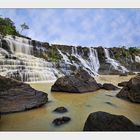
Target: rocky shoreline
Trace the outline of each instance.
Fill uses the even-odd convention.
[[[107,83],[101,84],[97,82],[96,81],[93,77],[91,77],[87,71],[80,69],[77,72],[70,76],[64,76],[58,79],[53,85],[51,90],[54,91],[69,93],[82,93],[93,92],[93,93],[98,90],[102,89],[110,91],[110,90],[114,91],[114,90],[118,91],[117,97],[133,102],[140,103],[139,97],[140,93],[140,88],[139,90],[140,84],[140,76],[136,76],[128,81],[125,81],[121,83],[118,84],[123,87],[121,90],[116,86],[111,83]],[[0,113],[3,114],[18,112],[24,111],[39,107],[47,103],[48,101],[48,96],[45,92],[38,91],[32,88],[27,84],[18,81],[13,79],[7,78],[0,76]],[[97,111],[99,112],[94,112],[90,114],[89,115],[87,119],[84,126],[83,131],[140,131],[140,126],[139,126],[135,124],[130,120],[127,117],[120,115],[111,114],[107,112]],[[67,123],[73,121],[73,118],[69,117],[69,115],[64,115],[59,117],[58,117],[53,120],[52,123],[54,126],[58,127],[62,125],[67,125]],[[60,115],[67,112],[71,113],[71,110],[68,110],[66,107],[62,106],[57,108],[51,111],[55,113],[59,114]],[[115,105],[108,101],[104,103],[113,106]]]

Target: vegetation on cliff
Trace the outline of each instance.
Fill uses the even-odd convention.
[[[13,21],[9,18],[4,18],[0,17],[0,34],[3,36],[10,35],[14,35],[19,36],[20,35],[18,31],[17,31]]]
[[[19,32],[16,28],[15,24],[11,19],[6,17],[7,18],[0,17],[0,33],[2,36],[3,37],[7,35],[10,35],[22,37],[29,39],[31,38],[25,36],[20,33]],[[28,25],[26,25],[25,23],[21,25],[22,30],[24,30],[29,29]]]

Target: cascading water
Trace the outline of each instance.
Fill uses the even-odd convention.
[[[106,62],[111,64],[112,67],[116,70],[124,73],[129,71],[116,60],[111,58],[109,53],[108,49],[104,48],[105,55],[106,59]]]
[[[68,57],[66,57],[68,56],[64,54],[60,51],[62,50],[57,49],[59,53],[62,57],[65,63],[66,64],[70,64],[71,66],[71,63]]]
[[[140,63],[140,56],[135,56],[135,61],[139,63]]]
[[[99,68],[100,68],[106,71],[106,66],[108,66],[103,64],[105,63],[99,63],[98,53],[97,52],[97,48],[92,48],[92,47],[84,49],[82,48],[71,46],[67,49],[63,49],[64,46],[60,46],[60,44],[58,48],[56,44],[56,55],[58,55],[58,61],[54,62],[52,62],[51,55],[51,47],[53,47],[53,44],[52,46],[48,45],[48,46],[44,44],[46,43],[37,42],[33,42],[32,40],[20,37],[5,36],[7,37],[0,39],[0,75],[17,79],[26,82],[48,81],[52,80],[56,80],[58,77],[71,74],[77,69],[81,67],[88,72],[91,76],[95,76],[98,75]],[[104,48],[105,55],[106,59],[106,63],[109,63],[110,69],[108,69],[112,72],[114,72],[114,70],[118,71],[122,73],[128,72],[128,71],[124,66],[123,67],[119,61],[115,60],[115,56],[113,56],[114,54],[112,53],[113,58],[110,57],[110,54],[108,49]],[[133,62],[140,62],[140,56],[136,56],[134,57],[136,58],[130,61]],[[42,58],[39,57],[43,57],[48,58],[48,61]],[[131,58],[132,59],[132,55]]]
[[[6,36],[5,39],[8,44],[9,48],[10,46],[10,51],[13,53],[18,53],[29,54],[30,55],[32,51],[33,46],[31,44],[31,40],[25,38],[17,37],[15,35],[14,39],[12,36]]]
[[[98,73],[98,71],[100,67],[99,59],[98,58],[98,54],[96,50],[97,49],[91,48],[88,49],[90,50],[89,57],[90,60],[89,65],[90,63],[92,70],[93,68],[95,72]]]
[[[10,53],[5,50],[1,48],[0,49],[0,75],[8,77],[13,78],[26,82],[46,81],[55,80],[60,76],[62,75],[58,70],[54,68],[52,63],[48,62],[41,58],[33,57],[35,56],[31,55],[33,47],[31,44],[30,40],[23,38],[18,37],[12,38],[11,36],[7,36],[3,39],[8,43],[8,45],[10,48]]]
[[[91,74],[91,76],[99,75],[98,74],[98,70],[100,66],[98,56],[96,49],[92,48],[89,48],[89,59],[87,59],[87,60],[82,57],[82,56],[78,54],[77,49],[77,47],[73,47],[72,50],[72,55],[78,59],[80,63],[81,66],[87,71]],[[77,63],[76,66],[78,66]]]

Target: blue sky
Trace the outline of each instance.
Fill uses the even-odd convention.
[[[140,46],[140,9],[0,9],[0,15],[11,18],[14,21],[17,28],[20,32],[20,25],[25,22],[30,28],[30,29],[22,33],[34,39],[51,43],[59,44],[76,45],[87,46],[91,46],[95,47],[100,46],[111,47],[123,45],[128,46]]]

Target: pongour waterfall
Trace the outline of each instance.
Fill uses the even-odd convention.
[[[55,80],[62,74],[55,68],[54,68],[52,63],[48,62],[41,58],[38,58],[32,55],[33,46],[31,45],[31,41],[28,39],[23,38],[19,37],[12,38],[11,36],[6,36],[4,39],[7,43],[10,48],[10,53],[2,48],[0,48],[0,75],[8,77],[17,79],[21,81],[29,82],[42,81]]]
[[[111,65],[114,69],[124,73],[127,72],[129,71],[123,66],[119,63],[120,62],[116,60],[111,58],[109,52],[110,51],[106,48],[104,48],[105,55],[106,59],[106,62],[111,64]]]
[[[112,50],[110,55],[110,49],[99,47],[95,48],[91,47],[80,47],[64,45],[50,44],[46,42],[41,42],[21,37],[13,36],[7,36],[0,39],[0,75],[7,77],[13,78],[21,81],[28,82],[46,81],[55,80],[61,76],[73,74],[78,68],[82,68],[88,72],[93,77],[98,75],[98,73],[103,74],[108,74],[108,70],[112,74],[129,72],[129,70],[135,72],[139,71],[138,63],[140,62],[140,54],[131,54],[127,49],[128,57],[123,57],[122,52],[118,48],[115,48],[117,53],[117,49],[118,49],[122,58],[122,62],[116,57],[116,53]],[[113,56],[115,57],[111,58],[112,54]]]

